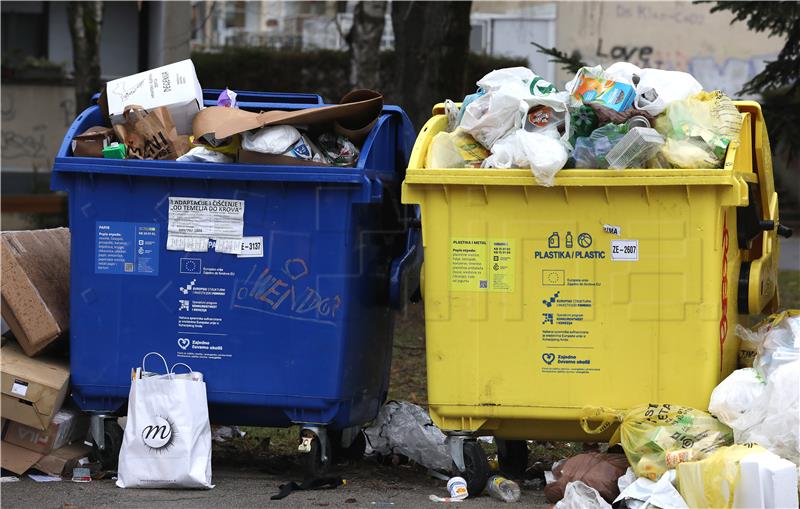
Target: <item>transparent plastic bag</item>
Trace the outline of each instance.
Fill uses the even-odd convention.
[[[566,146],[558,138],[558,132],[553,130],[542,133],[528,132],[523,129],[518,129],[508,136],[498,141],[492,148],[492,154],[483,162],[483,167],[492,168],[530,168],[532,173],[538,182],[545,186],[552,186],[554,182],[554,175],[564,167],[568,158]]]
[[[611,505],[602,498],[598,491],[580,481],[574,481],[567,484],[563,498],[555,504],[555,509],[611,509]]]
[[[706,412],[689,407],[667,404],[651,404],[622,412],[601,408],[585,408],[581,420],[581,425],[585,432],[592,434],[600,433],[606,430],[617,421],[621,421],[619,428],[609,443],[620,443],[636,475],[656,480],[669,469],[674,468],[678,463],[700,459],[719,447],[733,444],[733,434],[731,429]],[[598,427],[591,428],[588,421],[602,421]]]
[[[758,421],[758,417],[753,410],[758,401],[763,395],[766,388],[766,381],[754,368],[745,368],[733,372],[718,385],[711,394],[708,410],[722,422],[732,428],[735,435],[738,430],[747,429]]]
[[[611,150],[627,133],[628,129],[627,125],[606,124],[606,125],[594,130],[589,137],[581,137],[576,140],[575,147],[572,153],[575,163],[575,168],[592,169],[604,169],[610,167],[606,156]]]
[[[741,115],[732,100],[719,91],[701,92],[684,100],[673,102],[666,107],[665,114],[656,118],[656,129],[666,138],[666,143],[661,152],[668,162],[676,168],[721,168],[730,141],[738,139],[741,126]]]

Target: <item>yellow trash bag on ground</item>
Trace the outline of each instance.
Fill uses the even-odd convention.
[[[712,92],[701,92],[686,99],[668,104],[664,114],[657,117],[655,127],[666,139],[666,143],[660,154],[675,168],[722,168],[728,145],[731,141],[738,140],[741,128],[742,116],[731,99],[718,90]]]
[[[602,433],[619,420],[621,424],[608,444],[620,443],[636,475],[656,481],[669,469],[675,468],[679,463],[701,459],[716,449],[733,443],[733,434],[731,429],[706,412],[689,407],[666,404],[651,404],[626,411],[619,411],[602,408],[585,408],[581,420],[581,425],[586,433],[593,434]],[[602,421],[596,428],[590,428],[589,421]]]

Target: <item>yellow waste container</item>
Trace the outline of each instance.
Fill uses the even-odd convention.
[[[560,170],[552,187],[539,186],[528,169],[424,168],[430,140],[448,125],[442,106],[438,105],[416,140],[403,186],[402,202],[420,205],[424,254],[423,278],[429,410],[436,425],[455,436],[493,435],[502,439],[601,440],[603,436],[583,434],[578,417],[585,406],[628,408],[650,402],[671,403],[706,409],[711,391],[736,365],[738,342],[734,330],[742,315],[777,309],[778,201],[774,188],[768,135],[760,107],[756,102],[736,102],[742,114],[741,139],[730,143],[723,169],[692,169]]]

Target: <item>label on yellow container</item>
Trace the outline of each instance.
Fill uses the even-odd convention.
[[[450,291],[472,291],[513,292],[515,287],[515,252],[514,241],[509,239],[451,238],[449,258],[450,264]]]

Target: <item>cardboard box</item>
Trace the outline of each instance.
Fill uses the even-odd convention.
[[[79,440],[83,440],[88,432],[89,420],[87,416],[76,410],[69,409],[57,412],[48,428],[43,431],[15,422],[9,423],[4,439],[7,442],[42,454],[46,454]]]
[[[179,135],[187,135],[192,133],[192,120],[203,107],[203,94],[192,60],[185,60],[108,82],[106,89],[109,116],[112,124],[124,123],[123,112],[127,105],[138,105],[148,110],[162,106],[168,107]]]
[[[70,372],[68,362],[61,359],[53,359],[44,357],[35,359],[26,356],[15,342],[7,342],[0,350],[0,387],[2,394],[0,412],[4,418],[27,425],[40,430],[46,430],[55,415],[61,407],[67,392]]]
[[[2,316],[27,355],[35,355],[64,334],[68,330],[69,312],[70,235],[68,228],[42,230],[2,232],[0,247],[2,278],[0,285],[0,299]]]
[[[57,476],[72,477],[72,470],[79,465],[81,459],[88,458],[92,448],[84,444],[77,444],[77,443],[60,448],[54,451],[50,454],[40,458],[33,466],[41,471],[50,475]]]
[[[63,475],[71,477],[72,469],[79,464],[80,460],[88,457],[91,452],[92,448],[83,444],[74,444],[63,447],[45,455],[5,442],[0,442],[0,461],[2,468],[21,476],[30,469],[35,468],[50,475],[59,476]]]

